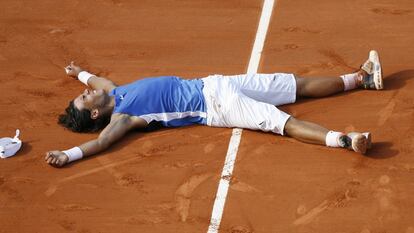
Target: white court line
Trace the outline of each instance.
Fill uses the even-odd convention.
[[[230,183],[232,176],[234,166],[238,149],[240,142],[242,133],[242,129],[235,128],[232,133],[222,173],[212,212],[208,233],[217,233],[220,227],[221,220]],[[264,0],[262,11],[258,28],[247,71],[247,73],[256,73],[258,69],[259,63],[265,40],[275,0]]]

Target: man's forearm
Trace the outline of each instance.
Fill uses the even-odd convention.
[[[90,141],[83,144],[77,147],[74,147],[68,150],[63,151],[63,152],[68,158],[68,162],[72,162],[98,153],[105,150],[105,149],[109,147],[109,143],[105,143],[104,141],[97,139]]]
[[[103,151],[109,147],[109,145],[110,144],[101,142],[99,139],[95,139],[87,142],[79,146],[79,147],[82,151],[83,155],[83,157],[87,157],[98,153]]]
[[[115,86],[115,85],[112,81],[102,77],[99,77],[94,74],[90,73],[86,71],[81,71],[78,75],[78,77],[79,81],[80,81],[86,85],[90,86],[91,88],[96,90],[101,89],[108,91]]]
[[[76,65],[75,65],[74,61],[72,61],[69,66],[65,67],[66,73],[70,76],[79,78],[78,79],[78,80],[94,89],[97,90],[101,89],[106,91],[107,92],[111,91],[112,89],[116,87],[116,83],[115,85],[111,80],[101,77],[99,77],[94,74],[87,72],[89,71],[83,70],[80,66]]]
[[[97,90],[100,89],[109,91],[111,88],[115,86],[115,85],[112,81],[105,78],[96,76],[92,76],[88,81],[88,83],[92,88]]]

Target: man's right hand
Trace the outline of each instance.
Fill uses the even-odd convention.
[[[65,68],[66,72],[68,75],[73,77],[76,78],[78,77],[79,73],[83,71],[83,69],[81,67],[74,64],[74,61],[73,61],[66,67]]]
[[[49,164],[56,167],[61,167],[65,165],[69,161],[69,157],[63,152],[59,151],[51,151],[47,152],[45,157],[45,161]]]

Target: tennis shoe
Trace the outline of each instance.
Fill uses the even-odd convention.
[[[369,75],[362,79],[362,87],[365,89],[373,89],[380,90],[384,88],[383,83],[383,77],[381,65],[379,57],[378,52],[374,50],[370,50],[369,57],[367,61],[361,66],[361,70],[363,70]]]
[[[372,145],[371,140],[371,134],[368,132],[364,133],[352,132],[345,135],[340,136],[339,140],[339,144],[341,147],[349,149],[359,153],[364,154],[366,153],[367,149],[370,149]]]

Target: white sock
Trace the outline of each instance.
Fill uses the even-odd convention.
[[[344,91],[352,90],[353,89],[357,88],[358,73],[350,73],[352,74],[347,74],[340,76],[342,79],[344,83]]]
[[[326,146],[331,147],[340,147],[339,142],[339,137],[345,134],[341,132],[331,131],[329,131],[326,136]]]

